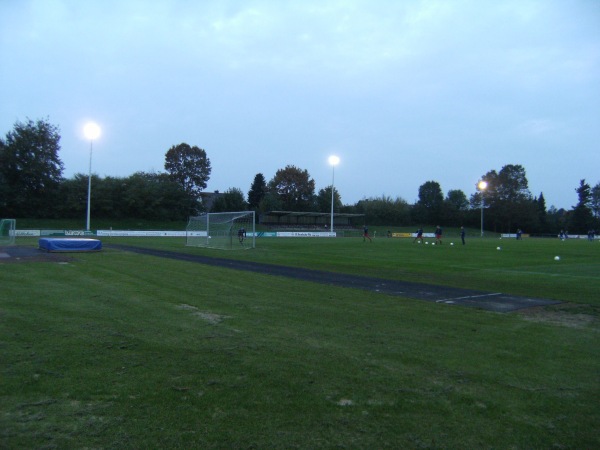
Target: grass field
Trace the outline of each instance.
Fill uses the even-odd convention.
[[[107,238],[103,252],[76,255],[67,263],[20,262],[0,264],[0,398],[0,448],[587,448],[600,448],[600,275],[600,243],[587,241],[470,239],[465,247],[455,238],[447,238],[442,246],[412,244],[410,240],[380,238],[366,244],[359,238],[333,239],[259,239],[255,250],[228,252],[184,247],[182,238]],[[553,307],[507,314],[458,307],[130,253],[109,248],[114,242],[338,272],[479,289],[564,301]],[[35,246],[36,240],[19,239],[17,244]]]

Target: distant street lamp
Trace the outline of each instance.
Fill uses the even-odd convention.
[[[487,181],[481,180],[478,184],[477,186],[480,191],[481,195],[481,236],[483,239],[484,233],[484,221],[483,217],[484,197],[484,192],[488,185]]]
[[[340,162],[340,158],[337,156],[333,155],[329,157],[329,163],[332,167],[332,174],[331,197],[331,209],[330,228],[330,232],[333,233],[334,215],[334,176],[335,166]]]
[[[92,160],[93,140],[97,139],[100,135],[100,127],[96,124],[92,122],[86,124],[84,128],[84,133],[86,137],[90,140],[90,155],[89,162],[88,185],[87,210],[87,215],[86,230],[89,231],[90,229],[90,222],[91,200],[91,182],[92,164]]]

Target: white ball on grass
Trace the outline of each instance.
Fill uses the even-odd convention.
[[[560,256],[556,256],[555,255],[554,260],[559,261],[560,260]]]
[[[452,246],[455,244],[453,242],[449,244]]]
[[[501,250],[501,247],[497,247],[497,250]]]

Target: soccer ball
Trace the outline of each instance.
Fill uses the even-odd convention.
[[[451,246],[455,245],[453,244],[455,243],[450,243]]]
[[[430,242],[426,242],[424,243],[428,245],[429,243]]]
[[[554,260],[559,261],[560,259],[560,257],[559,256],[555,256],[554,259]]]
[[[501,247],[497,247],[497,250],[501,250]]]

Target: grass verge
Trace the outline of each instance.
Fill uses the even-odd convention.
[[[107,249],[99,253],[77,255],[72,262],[1,264],[0,343],[2,358],[0,385],[0,448],[151,448],[458,448],[489,447],[512,448],[599,448],[599,366],[597,306],[585,283],[597,286],[595,248],[577,244],[562,250],[561,266],[545,261],[557,250],[540,241],[506,242],[498,252],[496,242],[432,248],[395,240],[377,240],[371,245],[358,239],[336,240],[267,240],[254,251],[228,252],[225,256],[387,277],[457,282],[472,289],[506,276],[505,286],[516,291],[534,289],[542,297],[554,292],[560,283],[545,284],[555,277],[569,283],[579,301],[574,311],[570,303],[545,313],[580,315],[583,307],[591,320],[573,325],[563,321],[531,320],[533,315],[492,313],[468,308],[449,307],[390,296],[150,257]],[[210,250],[186,249],[176,240],[135,240],[139,244],[214,254]],[[527,272],[530,287],[516,281]]]

